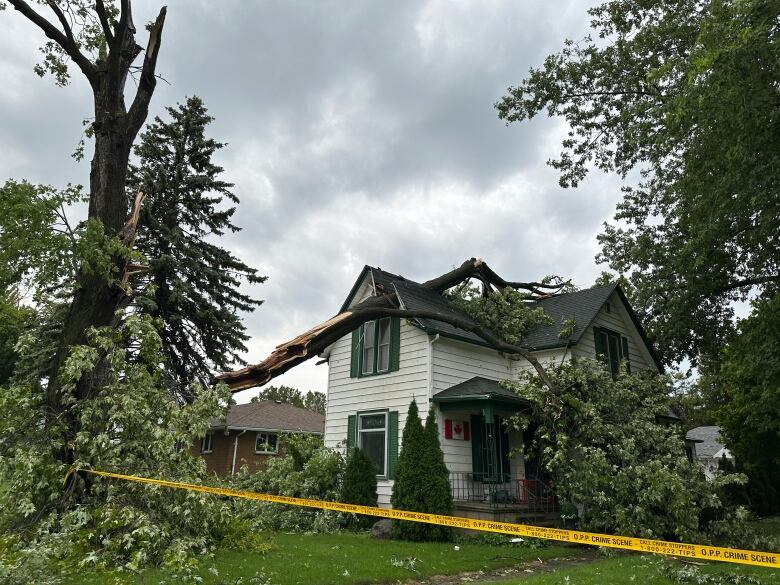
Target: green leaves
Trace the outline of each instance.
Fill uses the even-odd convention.
[[[627,181],[612,225],[607,225],[599,239],[603,250],[597,259],[628,278],[635,288],[631,301],[645,319],[667,362],[689,358],[695,364],[702,355],[716,356],[733,323],[733,302],[746,299],[751,290],[772,291],[780,280],[780,247],[775,244],[780,228],[780,47],[777,24],[780,4],[767,0],[724,1],[672,0],[650,3],[633,0],[611,0],[589,10],[595,37],[576,42],[569,41],[496,104],[500,118],[511,124],[543,113],[564,118],[570,129],[559,156],[548,163],[560,171],[560,184],[574,187],[594,168],[618,174]]]
[[[507,384],[534,405],[534,412],[518,417],[514,424],[522,429],[532,422],[535,426],[533,443],[525,446],[527,459],[536,460],[553,476],[559,497],[582,507],[582,528],[603,532],[657,538],[687,539],[706,538],[710,520],[730,517],[719,497],[722,486],[745,480],[739,475],[721,475],[716,483],[706,482],[699,469],[685,458],[682,429],[659,418],[669,413],[669,379],[646,372],[627,375],[624,369],[616,378],[597,360],[578,360],[565,363],[550,373],[556,385],[552,390],[536,376],[529,374],[524,382]]]
[[[70,225],[67,214],[68,207],[87,201],[79,186],[68,186],[65,190],[57,191],[53,187],[9,180],[0,189],[0,208],[4,209],[0,217],[0,290],[13,285],[33,289],[36,295],[45,295],[66,285],[66,281],[74,279],[76,255],[75,245],[79,237],[79,229]]]

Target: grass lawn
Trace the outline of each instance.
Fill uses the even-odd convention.
[[[488,570],[511,566],[539,559],[545,560],[577,554],[577,549],[557,546],[536,549],[468,543],[415,543],[395,541],[378,541],[361,534],[342,533],[327,535],[273,534],[274,549],[266,555],[219,551],[213,561],[205,561],[200,571],[204,585],[214,585],[237,582],[241,577],[247,585],[251,577],[261,574],[273,585],[303,585],[393,582],[468,571]],[[97,585],[121,583],[140,583],[138,577],[114,573],[89,574],[81,573],[66,582],[73,584]],[[168,576],[160,569],[144,572],[144,583],[156,583]],[[208,569],[213,567],[219,572],[216,576]]]
[[[770,517],[755,521],[752,525],[754,529],[759,533],[778,539],[780,539],[780,517]]]
[[[672,580],[663,573],[662,568],[664,564],[669,564],[677,570],[694,570],[707,577],[692,577],[682,583],[719,583],[706,578],[718,576],[731,577],[724,583],[753,583],[744,579],[749,576],[767,585],[780,584],[780,570],[723,563],[707,563],[702,566],[684,564],[678,561],[665,561],[659,557],[631,555],[621,555],[616,557],[602,559],[586,564],[558,568],[552,571],[535,574],[525,574],[522,578],[483,583],[482,585],[634,585],[679,585],[680,581]]]

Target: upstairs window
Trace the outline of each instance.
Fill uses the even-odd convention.
[[[201,445],[201,450],[200,448],[201,453],[211,453],[213,449],[213,435],[209,433],[209,434],[202,438]]]
[[[619,334],[611,330],[599,327],[594,327],[596,355],[605,362],[608,366],[613,375],[617,374],[621,360],[625,360],[627,370],[630,374],[630,367],[628,345],[628,338]]]
[[[256,438],[255,453],[260,454],[275,454],[278,450],[278,435],[274,433],[258,432]]]
[[[351,377],[357,377],[370,376],[399,370],[400,336],[400,319],[387,317],[367,322],[353,332],[352,338]]]

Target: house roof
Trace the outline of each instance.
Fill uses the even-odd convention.
[[[697,456],[702,457],[713,457],[725,447],[720,438],[721,428],[718,426],[700,426],[688,431],[685,439],[697,442],[696,449]]]
[[[455,385],[437,393],[433,396],[433,400],[437,402],[448,401],[490,399],[497,399],[506,402],[513,402],[529,406],[532,404],[527,400],[501,386],[499,382],[482,377],[477,376]]]
[[[222,428],[226,426],[231,429],[263,430],[278,431],[315,433],[322,434],[324,429],[325,416],[318,413],[291,405],[267,400],[263,400],[253,403],[231,405],[226,421],[219,419],[211,419],[210,428]]]
[[[659,370],[663,372],[663,367],[647,337],[637,317],[619,286],[611,284],[553,296],[532,302],[533,306],[540,306],[552,319],[552,324],[537,327],[526,334],[522,344],[532,350],[551,349],[577,343],[612,293],[617,293]],[[341,308],[341,312],[348,308],[366,277],[370,275],[378,290],[385,292],[396,292],[403,307],[410,310],[429,310],[453,315],[468,322],[474,322],[470,317],[453,307],[444,296],[402,276],[369,266],[365,266]],[[416,322],[426,332],[489,347],[491,345],[474,333],[460,329],[440,321],[418,318]],[[562,340],[559,335],[564,320],[575,318],[575,325],[572,336]]]

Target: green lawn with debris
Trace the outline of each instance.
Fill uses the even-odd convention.
[[[515,575],[505,575],[499,580],[491,580],[483,581],[482,585],[674,585],[686,584],[707,585],[780,585],[780,570],[760,567],[754,567],[722,563],[709,563],[687,562],[646,555],[622,554],[611,558],[604,558],[589,563],[558,566],[551,562],[547,571],[542,564],[529,567],[534,573],[519,572]]]
[[[218,551],[212,560],[203,560],[198,571],[204,585],[217,585],[231,583],[274,585],[313,585],[391,582],[422,579],[437,575],[449,575],[466,572],[488,571],[577,554],[577,550],[570,547],[552,546],[533,548],[518,546],[498,546],[466,542],[454,543],[417,543],[389,540],[377,541],[364,534],[338,533],[334,534],[274,534],[269,537],[273,544],[272,550],[263,555],[225,551]],[[141,583],[138,576],[119,573],[90,574],[82,572],[71,577],[66,583],[96,585]],[[161,570],[150,570],[143,573],[143,583],[177,582],[176,577]]]

